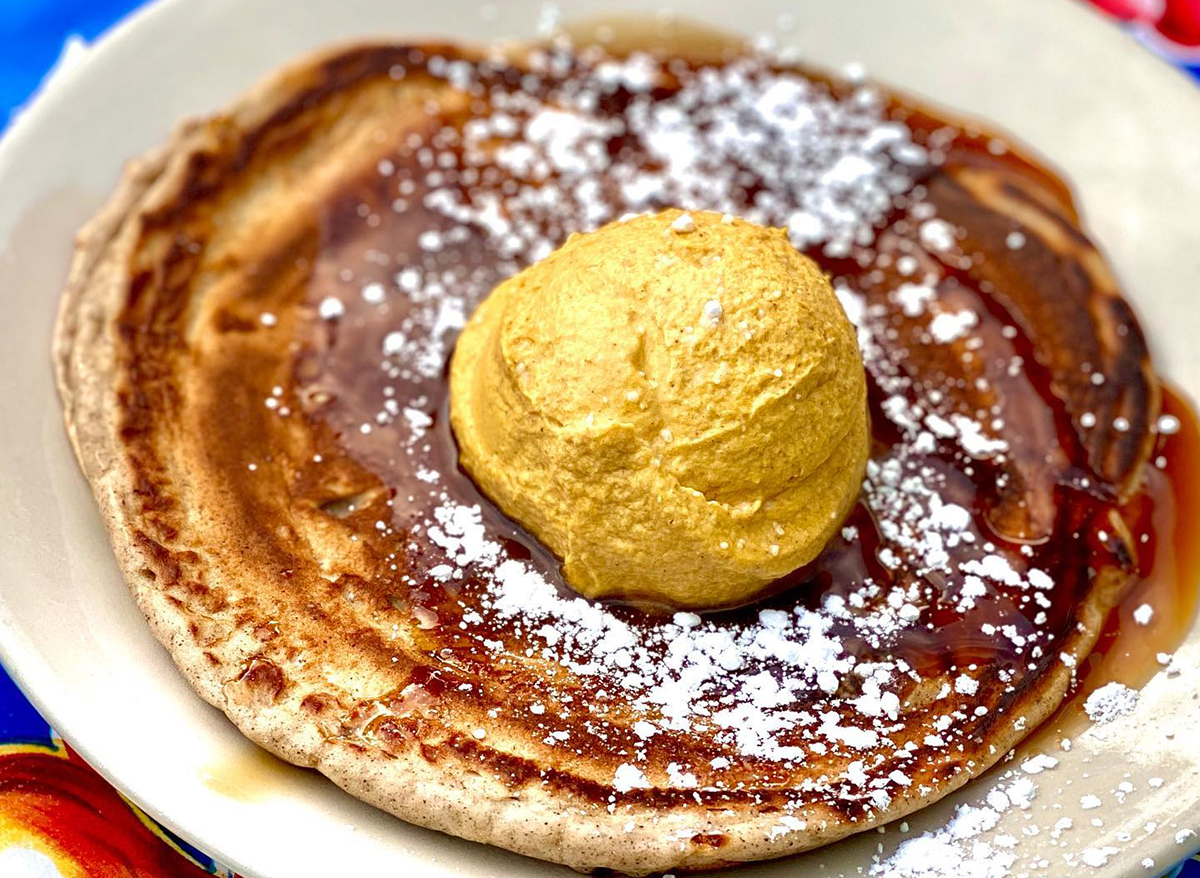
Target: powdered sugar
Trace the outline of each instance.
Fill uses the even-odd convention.
[[[902,312],[905,316],[913,318],[918,317],[925,313],[927,305],[935,299],[936,293],[933,287],[926,284],[903,283],[892,293],[892,298],[900,307]]]
[[[618,792],[627,792],[634,789],[646,788],[650,785],[644,773],[637,767],[628,763],[622,763],[616,770],[613,780],[613,788]]]
[[[919,231],[921,243],[932,251],[945,251],[950,249],[957,243],[953,227],[946,221],[936,218],[931,218],[922,223]]]
[[[843,256],[873,241],[876,225],[913,186],[913,173],[931,158],[903,125],[885,119],[880,97],[867,87],[841,99],[796,73],[774,71],[755,58],[687,74],[671,98],[651,100],[638,88],[618,117],[594,116],[594,94],[653,80],[653,65],[637,56],[627,61],[602,61],[594,85],[547,98],[523,91],[493,97],[493,114],[473,119],[462,132],[461,153],[447,153],[458,175],[495,163],[519,183],[508,190],[432,188],[422,204],[450,224],[438,242],[468,228],[504,257],[503,272],[545,255],[568,234],[666,203],[736,213],[760,223],[785,226],[797,246],[819,246],[829,256]],[[480,547],[476,518],[443,502],[427,525],[431,539],[449,553],[462,572],[487,584],[480,598],[490,623],[507,620],[524,633],[520,648],[579,676],[595,679],[640,713],[638,736],[703,728],[746,757],[798,763],[831,747],[849,753],[887,746],[886,724],[897,721],[908,668],[902,661],[877,661],[860,668],[853,644],[866,642],[879,651],[923,625],[924,594],[916,587],[884,589],[867,577],[820,608],[762,609],[751,622],[732,627],[688,614],[635,627],[606,608],[560,592],[535,566]],[[993,457],[1008,447],[972,418],[925,398],[910,402],[911,382],[883,353],[875,333],[886,331],[886,313],[845,287],[837,288],[875,380],[892,394],[884,408],[904,432],[904,440],[869,466],[863,493],[880,526],[879,560],[895,574],[947,576],[962,613],[988,600],[995,587],[985,575],[958,576],[963,557],[989,559],[969,509],[946,498],[944,474],[921,460],[941,441],[955,442],[971,457]],[[427,264],[405,267],[394,278],[429,331],[395,330],[384,339],[384,351],[400,366],[428,376],[440,367],[445,337],[461,324],[468,297],[460,298],[447,319],[448,289]],[[977,324],[976,312],[942,307],[934,283],[915,279],[896,288],[893,299],[909,318],[934,312],[929,332],[942,344],[957,340]],[[954,230],[920,205],[919,243],[940,252],[954,246]],[[606,149],[616,136],[636,138],[650,159],[634,161]],[[752,167],[763,191],[750,206],[739,201],[745,186],[739,167]],[[724,316],[719,299],[706,302],[699,321],[714,324]],[[816,692],[841,710],[796,710]],[[1020,651],[1033,646],[1026,632],[1001,631]],[[672,225],[673,234],[688,235],[696,225],[686,212]],[[901,788],[908,780],[900,771],[886,777],[884,787]],[[974,678],[962,675],[957,694],[971,698]],[[859,792],[876,803],[890,795],[882,787]],[[856,694],[846,703],[838,695],[844,687]],[[1028,588],[1024,566],[1015,583]]]
[[[937,314],[930,323],[929,330],[935,341],[940,344],[948,344],[965,336],[970,329],[978,324],[978,317],[974,312],[965,310],[956,312],[942,312]]]
[[[672,231],[678,234],[686,234],[694,231],[696,227],[693,218],[687,213],[680,214],[672,223],[670,227]]]
[[[319,303],[318,312],[321,318],[328,320],[333,320],[338,318],[345,314],[345,307],[342,301],[335,297],[330,296],[325,298]]]
[[[855,667],[853,658],[845,655],[841,641],[828,636],[834,620],[797,606],[792,612],[762,609],[755,624],[731,630],[702,622],[692,614],[678,614],[669,622],[637,630],[601,607],[583,599],[565,596],[528,565],[512,559],[496,563],[495,546],[484,540],[476,509],[451,504],[437,507],[437,524],[429,529],[431,539],[488,574],[491,586],[483,602],[496,618],[551,623],[533,629],[542,644],[539,654],[580,675],[600,675],[626,691],[633,705],[648,714],[639,724],[639,736],[650,737],[658,727],[685,731],[700,721],[729,739],[744,755],[789,760],[804,759],[804,748],[779,744],[774,735],[795,726],[797,717],[782,709],[793,702],[797,692],[818,686],[818,676],[847,674]],[[824,718],[819,732],[826,738],[857,748],[872,746],[878,739],[876,733],[837,725],[837,713]],[[770,660],[784,669],[781,678],[761,670],[748,675],[737,673],[747,666]]]
[[[1089,717],[1097,724],[1105,724],[1132,713],[1138,702],[1138,692],[1118,682],[1110,682],[1091,693],[1084,702],[1084,708]]]
[[[416,135],[382,174],[393,212],[420,213],[419,229],[392,260],[379,260],[378,278],[344,277],[344,308],[374,309],[387,325],[368,345],[387,381],[367,428],[395,425],[413,478],[394,500],[413,552],[400,580],[447,591],[433,624],[452,626],[457,649],[502,667],[527,662],[552,669],[535,703],[511,705],[544,724],[544,746],[575,747],[586,733],[549,724],[556,711],[587,712],[586,734],[622,755],[612,786],[622,794],[650,785],[705,790],[739,758],[790,767],[819,761],[834,768],[803,795],[825,795],[869,812],[918,782],[897,729],[922,728],[925,748],[953,751],[999,686],[1019,686],[1038,659],[1060,653],[1053,634],[1011,606],[1043,606],[1055,583],[1029,556],[994,539],[973,511],[978,504],[968,474],[983,461],[1002,470],[1010,451],[998,412],[957,403],[955,395],[916,380],[895,339],[900,327],[947,362],[972,354],[990,317],[940,274],[938,266],[958,257],[958,230],[941,219],[916,180],[939,159],[905,125],[889,118],[879,94],[864,86],[835,96],[827,86],[752,58],[721,67],[666,72],[648,57],[578,61],[552,53],[536,54],[522,87],[482,88],[487,107],[460,127]],[[442,376],[455,334],[492,285],[559,246],[566,237],[625,215],[670,206],[721,211],[787,229],[793,242],[838,264],[878,265],[875,290],[835,276],[835,291],[856,328],[871,382],[883,396],[881,427],[889,438],[867,467],[862,507],[831,542],[828,565],[869,554],[866,567],[846,565],[823,599],[768,602],[735,617],[681,613],[632,619],[626,611],[584,600],[562,589],[546,562],[510,551],[509,532],[479,503],[454,499],[455,465],[431,452],[446,414],[428,388]],[[986,643],[1006,656],[1000,681],[966,660],[947,669],[928,704],[915,709],[906,699],[922,676],[909,660],[929,638],[933,620],[949,617],[964,640]],[[712,740],[728,754],[698,761],[656,759],[655,750],[691,733]],[[429,68],[459,88],[473,90],[487,73],[442,60]],[[727,318],[716,289],[694,317],[701,332]],[[682,248],[696,224],[685,212],[667,240]],[[594,695],[586,709],[555,681],[559,674]],[[1050,770],[1053,759],[1024,762],[1024,773]],[[802,822],[783,814],[776,834],[795,831]],[[961,832],[988,816],[982,811],[962,815]],[[603,717],[615,704],[623,719],[610,728]],[[887,230],[887,247],[876,238],[896,214],[906,218]],[[678,79],[668,97],[654,87]],[[666,430],[663,443],[686,441]]]
[[[903,842],[889,858],[872,866],[868,874],[877,878],[960,878],[967,875],[973,878],[1006,878],[1017,859],[1013,849],[1015,838],[997,835],[985,840],[985,835],[996,827],[1002,815],[1011,809],[1028,810],[1037,790],[1028,778],[1020,777],[994,788],[988,795],[986,806],[960,805],[946,826]]]

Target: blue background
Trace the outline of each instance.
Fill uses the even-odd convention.
[[[127,13],[142,4],[133,0],[49,0],[41,3],[16,0],[0,0],[0,103],[0,124],[12,109],[27,99],[43,76],[58,57],[68,34],[78,34],[90,41]]]

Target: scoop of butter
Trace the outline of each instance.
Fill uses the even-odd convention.
[[[870,445],[865,376],[854,329],[818,266],[793,248],[783,231],[712,213],[669,210],[607,225],[594,233],[572,236],[561,248],[498,286],[468,321],[450,365],[451,418],[463,465],[490,499],[562,559],[565,578],[582,595],[662,602],[681,608],[712,608],[748,602],[777,579],[815,559],[857,499]]]

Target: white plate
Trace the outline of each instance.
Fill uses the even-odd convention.
[[[67,446],[51,378],[47,343],[74,231],[108,195],[124,159],[161,142],[176,119],[218,108],[265,73],[310,48],[345,37],[440,35],[468,39],[533,35],[539,11],[535,0],[504,2],[501,21],[488,21],[476,0],[400,3],[382,0],[166,0],[119,26],[41,96],[0,144],[0,550],[6,578],[0,593],[0,654],[26,693],[88,761],[152,815],[249,877],[322,878],[342,874],[503,875],[568,873],[524,858],[413,828],[355,801],[318,776],[260,759],[228,722],[194,695],[149,633],[118,574],[92,500]],[[1200,241],[1200,89],[1080,5],[1061,0],[929,0],[923,3],[690,0],[687,16],[744,32],[772,32],[817,63],[838,66],[857,59],[880,78],[1005,126],[1069,173],[1088,219],[1140,309],[1162,371],[1200,397]],[[1175,833],[1200,821],[1200,679],[1193,673],[1150,681],[1134,717],[1079,739],[1057,768],[1041,776],[1041,793],[1029,812],[1009,811],[1000,826],[1018,838],[1018,870],[1033,856],[1046,856],[1052,874],[1067,869],[1063,853],[1115,847],[1098,875],[1145,875],[1143,856],[1165,868],[1200,843],[1194,836],[1176,844]],[[851,840],[800,859],[748,868],[747,875],[853,874],[868,866],[880,842],[887,853],[905,836],[897,829]],[[981,799],[986,779],[913,819],[911,833],[943,823],[955,803]],[[1022,826],[1051,824],[1064,813],[1077,816],[1064,846],[1022,834]],[[1200,667],[1200,629],[1180,655],[1188,668]],[[1118,809],[1111,792],[1126,775],[1138,790]],[[1080,795],[1100,795],[1105,810],[1078,815]],[[601,0],[569,6],[568,17],[605,11]],[[1145,782],[1153,774],[1168,780],[1156,790]],[[1145,821],[1156,820],[1160,829],[1146,836]]]

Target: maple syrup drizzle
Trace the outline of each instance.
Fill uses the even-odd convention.
[[[306,770],[286,763],[266,750],[249,742],[239,743],[237,751],[229,757],[211,762],[202,769],[200,776],[202,782],[207,788],[232,800],[248,804],[255,804],[276,796],[286,795],[286,789]]]
[[[1181,391],[1164,383],[1162,413],[1179,420],[1178,432],[1158,435],[1151,458],[1144,471],[1142,488],[1126,507],[1138,551],[1137,577],[1119,604],[1110,612],[1092,653],[1079,666],[1070,698],[1022,746],[1030,751],[1080,732],[1091,723],[1082,707],[1089,693],[1114,681],[1136,689],[1165,667],[1159,656],[1169,656],[1183,642],[1195,622],[1200,601],[1200,542],[1195,537],[1195,523],[1200,515],[1200,423],[1195,409]],[[1154,612],[1146,624],[1136,621],[1134,613],[1145,604]]]
[[[885,647],[888,657],[905,659],[923,677],[978,664],[1020,669],[1029,661],[1005,639],[981,634],[982,622],[1001,621],[1028,636],[1041,629],[1065,636],[1077,601],[1088,589],[1090,567],[1113,563],[1112,550],[1094,538],[1097,519],[1113,509],[1111,495],[1059,487],[1066,497],[1051,537],[1025,543],[999,535],[986,519],[995,502],[994,471],[982,462],[964,472],[960,461],[938,453],[929,462],[947,478],[949,498],[971,510],[990,538],[1009,549],[1029,548],[1031,564],[1047,570],[1057,581],[1048,620],[1035,624],[1027,595],[993,584],[975,609],[964,611],[936,602],[922,609],[922,624],[907,629]],[[1156,454],[1165,457],[1165,468],[1148,471],[1145,488],[1125,508],[1136,517],[1135,536],[1150,535],[1138,552],[1139,577],[1113,616],[1094,655],[1079,672],[1081,695],[1105,679],[1141,680],[1153,669],[1154,653],[1171,649],[1187,629],[1196,607],[1196,575],[1200,570],[1200,550],[1189,544],[1183,529],[1200,509],[1200,438],[1194,416],[1178,395],[1166,394],[1165,411],[1181,419],[1180,433],[1161,437]],[[316,414],[335,434],[341,451],[380,479],[398,500],[415,487],[413,464],[400,450],[405,436],[401,426],[377,425],[368,433],[357,428],[371,421],[388,377],[378,369],[377,353],[388,320],[352,297],[328,344],[296,367],[305,391],[316,388],[329,397]],[[332,280],[345,266],[355,266],[357,278],[370,278],[379,270],[362,264],[362,252],[373,245],[392,253],[417,254],[416,236],[441,219],[421,204],[419,189],[402,215],[389,211],[388,181],[371,177],[326,210],[322,225],[324,237],[309,294],[314,300],[341,290]],[[711,617],[734,628],[751,620],[763,607],[817,606],[832,593],[846,596],[868,578],[889,585],[895,577],[877,558],[878,528],[868,507],[862,502],[847,522],[858,534],[835,538],[817,563],[780,583],[780,588],[805,583],[749,607],[724,611]],[[413,384],[410,391],[430,400],[426,463],[441,474],[442,488],[454,503],[482,506],[490,537],[503,543],[507,556],[528,561],[548,580],[567,592],[556,561],[534,539],[495,509],[460,470],[447,416],[448,387],[445,375]],[[966,271],[946,271],[959,293],[980,302],[977,334],[1003,340],[1027,362],[1018,389],[1043,408],[1032,422],[1030,448],[1042,440],[1068,458],[1082,472],[1088,471],[1079,439],[1066,421],[1046,370],[1035,361],[1027,332],[1001,333],[1014,327],[1005,307]],[[462,613],[460,596],[488,586],[470,576],[452,584],[429,577],[413,586],[386,579],[366,585],[387,601],[399,595],[434,612],[440,629],[428,632],[431,650],[455,640],[453,630]],[[1052,191],[1063,187],[1051,173],[1011,150],[997,155],[987,132],[959,130],[945,149],[1041,178]],[[874,272],[849,258],[831,258],[815,248],[808,252],[834,277],[849,279],[866,292],[899,282],[895,276],[871,279]],[[459,260],[474,267],[488,286],[504,275],[476,233],[458,245]],[[922,109],[891,101],[888,115],[927,135],[947,125]],[[884,452],[897,439],[881,407],[885,393],[873,385],[870,400],[877,448]],[[645,608],[613,604],[609,610],[632,625],[646,624]],[[868,661],[877,647],[835,627],[849,649]],[[429,547],[405,536],[403,552],[419,571]],[[1156,615],[1148,627],[1131,625],[1132,610],[1146,600],[1154,605]],[[511,625],[486,619],[474,629],[484,636],[506,637]],[[393,519],[398,533],[407,534],[413,520],[399,502]],[[363,204],[384,220],[369,232],[363,228]],[[880,238],[907,221],[899,212],[881,225]],[[457,662],[472,662],[466,642],[456,645]],[[470,672],[487,675],[490,660],[485,657]],[[624,141],[610,145],[612,151],[631,149]],[[415,179],[421,171],[413,162],[410,172]],[[603,108],[618,114],[619,104]]]

